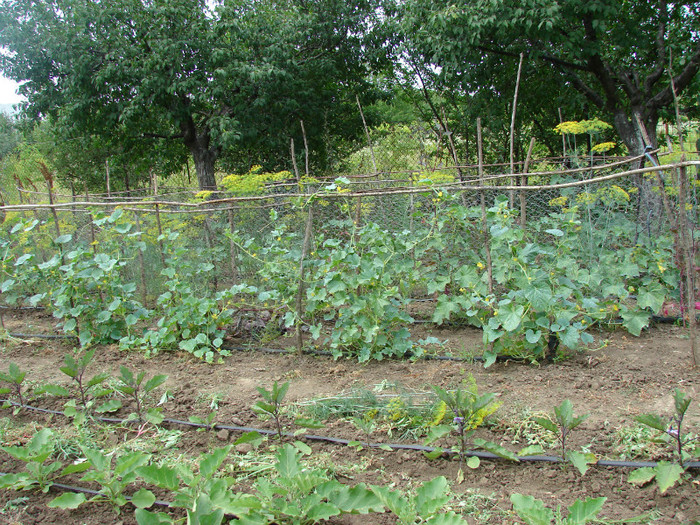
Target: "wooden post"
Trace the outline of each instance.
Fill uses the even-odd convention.
[[[156,221],[157,225],[158,233],[158,242],[161,262],[164,269],[166,265],[165,262],[165,258],[163,242],[161,238],[163,234],[160,215],[159,208],[159,204],[155,204]],[[153,194],[154,200],[157,200],[158,192],[157,176],[154,173],[152,169],[150,171],[151,184],[153,189]]]
[[[493,293],[492,263],[490,249],[490,238],[488,226],[485,199],[485,191],[483,188],[480,192],[482,219],[482,231],[486,257],[486,266],[488,278],[488,282],[489,294]],[[477,118],[477,138],[478,160],[478,169],[479,183],[482,187],[484,183],[483,162],[483,145],[482,140],[481,117]]]
[[[565,159],[567,154],[566,149],[566,138],[564,133],[562,133],[562,148],[563,156]],[[564,123],[563,122],[563,117],[561,107],[558,108],[558,113],[560,124]]]
[[[105,162],[106,176],[106,187],[107,197],[111,199],[110,178],[110,174],[109,161],[108,158]]]
[[[305,175],[308,176],[309,174],[309,151],[306,133],[303,120],[300,120],[301,129],[304,143],[305,153]]]
[[[297,353],[301,355],[303,352],[303,340],[301,330],[301,322],[303,318],[303,296],[305,289],[304,283],[305,273],[304,261],[309,249],[311,239],[313,222],[313,203],[309,202],[305,226],[305,230],[299,266],[299,282],[296,300],[296,313],[297,317],[296,324],[296,333]]]
[[[687,171],[684,165],[679,170],[679,222],[678,227],[680,235],[680,239],[683,268],[685,275],[685,302],[688,315],[688,328],[693,366],[697,367],[700,362],[700,351],[697,344],[696,301],[694,251],[693,233],[688,218],[686,208],[688,189]],[[686,161],[684,153],[681,158],[681,163]]]
[[[529,146],[526,158],[520,180],[520,186],[527,186],[528,182],[528,178],[527,174],[529,171],[529,167],[536,138],[532,137]],[[524,190],[520,190],[519,194],[520,202],[520,224],[523,229],[526,227],[527,206],[526,192]]]
[[[512,185],[515,186],[516,182],[514,160],[514,155],[515,125],[517,105],[518,94],[522,68],[524,57],[524,53],[520,53],[519,63],[517,72],[515,89],[514,94],[510,130],[510,172],[512,176]],[[511,209],[514,205],[514,191],[509,192]]]
[[[142,250],[139,247],[138,252],[138,256],[140,272],[141,287],[142,297],[142,302],[145,307],[147,304],[147,296],[148,298],[144,258]],[[139,234],[139,240],[141,240],[142,233],[138,211],[134,210],[135,223],[137,231]]]
[[[95,229],[94,218],[91,211],[88,211],[88,217],[90,224],[90,228],[91,244],[93,252],[96,256],[97,253],[97,246]],[[89,202],[89,195],[88,190],[87,183],[84,184],[85,194],[85,199],[88,204]]]
[[[54,206],[54,201],[52,192],[53,186],[53,177],[49,169],[43,162],[39,161],[39,168],[46,182],[48,194],[49,203],[51,206],[51,212],[54,219],[55,228],[57,237],[61,236],[61,231],[58,216],[56,210]]]

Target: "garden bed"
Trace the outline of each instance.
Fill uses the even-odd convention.
[[[274,381],[291,383],[285,402],[289,407],[308,407],[314,399],[349,396],[351,392],[368,391],[391,397],[431,393],[431,387],[456,388],[472,375],[480,393],[495,393],[500,406],[477,434],[516,452],[543,433],[527,418],[534,413],[551,413],[553,408],[569,398],[577,415],[589,415],[571,434],[569,447],[593,452],[597,458],[657,460],[667,458],[639,429],[633,418],[644,413],[673,415],[673,390],[678,388],[694,399],[683,424],[687,432],[700,433],[700,373],[691,367],[690,347],[684,328],[668,324],[654,326],[637,338],[621,332],[597,332],[597,341],[608,340],[602,349],[579,352],[553,364],[536,366],[510,361],[496,363],[487,369],[477,362],[443,360],[358,362],[310,355],[285,355],[256,351],[235,351],[220,364],[207,364],[184,352],[161,353],[148,360],[137,352],[121,352],[114,346],[98,346],[88,374],[106,371],[115,375],[121,365],[136,371],[169,376],[163,387],[174,395],[162,407],[166,418],[185,420],[194,415],[204,419],[216,405],[216,424],[274,429],[272,421],[262,421],[251,407],[261,399],[258,387],[271,388]],[[418,451],[351,447],[304,439],[314,452],[304,460],[332,469],[339,480],[351,486],[361,482],[409,490],[437,476],[446,476],[455,496],[448,507],[462,514],[470,523],[511,523],[515,520],[509,496],[518,493],[535,496],[550,507],[568,506],[577,499],[607,497],[600,518],[622,520],[645,514],[645,522],[688,523],[700,515],[700,480],[697,470],[690,470],[682,481],[662,494],[654,483],[639,487],[626,481],[631,469],[593,466],[583,476],[571,465],[483,460],[477,469],[464,468],[463,481],[458,483],[460,463],[455,457],[430,460]],[[60,493],[53,489],[48,493],[4,490],[0,495],[0,508],[10,523],[134,523],[133,508],[126,504],[118,517],[109,505],[85,504],[75,510],[50,509],[45,504]],[[13,362],[27,372],[26,382],[35,387],[44,383],[69,383],[60,370],[65,354],[74,349],[68,340],[23,339],[3,342],[2,362]],[[174,444],[157,452],[174,458],[191,457],[234,442],[242,434],[231,430],[198,431],[191,427],[163,424]],[[5,445],[26,442],[33,430],[46,426],[70,434],[70,421],[62,416],[23,411],[15,416],[7,409],[2,429]],[[469,329],[437,329],[426,325],[422,330],[445,342],[445,350],[459,357],[480,352],[481,332]],[[5,325],[10,333],[53,333],[52,319],[32,311],[5,312]],[[366,437],[346,418],[329,418],[325,427],[307,433],[363,441]],[[234,463],[269,462],[270,440],[256,447],[246,444],[234,447],[230,460]],[[139,439],[134,429],[105,430],[104,447],[118,447],[131,440],[160,439],[151,426]],[[395,516],[388,514],[331,517],[330,523],[395,523]],[[402,438],[395,429],[389,437],[387,421],[370,435],[373,442],[422,444]],[[65,400],[43,395],[30,403],[38,407],[61,410]],[[294,341],[283,337],[265,344],[272,348],[293,348]],[[5,472],[22,468],[4,455],[0,469]],[[556,446],[546,451],[549,455],[560,453]],[[79,475],[69,481],[78,484]]]

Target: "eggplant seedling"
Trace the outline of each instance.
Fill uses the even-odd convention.
[[[9,387],[0,388],[0,395],[13,393],[17,398],[19,406],[15,408],[14,413],[16,414],[21,408],[25,406],[25,399],[22,391],[22,387],[27,371],[21,371],[16,363],[10,362],[7,374],[0,371],[0,382],[8,383]],[[5,406],[9,406],[8,402]]]
[[[545,417],[534,417],[533,419],[538,425],[551,432],[555,435],[560,446],[562,459],[569,461],[577,468],[582,475],[588,470],[588,465],[595,461],[595,457],[591,454],[568,450],[568,440],[570,433],[580,425],[589,415],[574,416],[573,410],[573,406],[570,400],[566,399],[558,406],[554,406],[554,418],[550,419]]]
[[[700,438],[690,433],[683,434],[683,422],[692,399],[679,389],[675,389],[673,395],[675,413],[668,418],[663,417],[656,414],[643,414],[635,418],[636,421],[660,432],[663,438],[673,450],[677,463],[673,463],[665,461],[659,461],[655,467],[644,467],[633,471],[627,480],[632,483],[641,485],[655,480],[662,494],[679,482],[684,471],[688,460],[700,455]]]

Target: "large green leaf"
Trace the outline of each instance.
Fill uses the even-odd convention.
[[[70,510],[78,508],[83,503],[86,501],[86,496],[82,493],[67,492],[55,498],[46,504],[51,508],[59,508],[65,510]]]
[[[523,305],[518,304],[511,302],[505,304],[499,305],[497,317],[500,322],[503,329],[509,332],[515,331],[520,325],[522,321],[525,309]]]
[[[531,496],[516,493],[511,495],[511,500],[514,510],[523,521],[528,525],[550,525],[554,519],[554,515],[552,510],[545,507],[544,503],[540,500],[538,500]]]
[[[416,509],[419,515],[424,516],[433,514],[443,507],[451,499],[447,492],[448,486],[447,479],[443,476],[439,476],[421,485],[416,491],[416,495],[414,501]]]
[[[684,470],[680,465],[663,461],[659,461],[655,469],[656,474],[655,479],[661,493],[663,494],[680,480]]]
[[[621,313],[623,320],[623,325],[632,335],[639,336],[642,330],[648,326],[650,321],[651,315],[650,311],[631,310],[623,306]]]
[[[566,519],[566,525],[583,525],[595,519],[597,515],[601,510],[607,499],[606,497],[600,497],[598,498],[586,498],[584,501],[578,500],[568,507],[569,513]]]

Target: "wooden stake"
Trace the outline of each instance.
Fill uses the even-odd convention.
[[[297,353],[301,355],[303,352],[303,340],[301,330],[301,322],[303,318],[303,296],[305,289],[305,283],[304,279],[305,269],[304,264],[305,258],[309,250],[312,232],[313,218],[313,205],[310,201],[308,205],[308,211],[305,226],[305,230],[299,266],[299,282],[296,300],[296,313],[297,317],[296,324],[296,333]]]
[[[159,205],[157,202],[154,207],[155,207],[155,212],[158,231],[159,234],[158,239],[159,249],[161,262],[163,269],[166,266],[165,261],[164,247],[163,242],[161,238],[163,234],[161,221],[160,214]],[[158,190],[157,176],[151,168],[150,173],[151,182],[153,190],[153,196],[154,200],[157,200]]]
[[[529,167],[536,138],[532,137],[529,146],[523,170],[520,179],[520,186],[527,186],[528,182],[528,178],[527,174],[529,171]],[[520,200],[520,224],[523,229],[526,227],[527,203],[526,195],[524,190],[520,190],[519,194]]]
[[[370,135],[360,101],[358,96],[356,94],[356,100],[362,120],[365,133],[369,149],[374,173],[377,174],[378,170]]]
[[[493,293],[492,263],[490,249],[490,239],[487,221],[487,217],[485,199],[485,190],[481,190],[480,193],[482,217],[482,231],[486,257],[486,265],[488,277],[488,282],[489,294]],[[483,185],[484,174],[483,171],[483,147],[482,140],[481,117],[477,118],[477,138],[478,160],[478,173],[480,185]]]
[[[305,175],[308,176],[309,174],[309,151],[306,133],[303,120],[300,120],[301,129],[304,143],[305,153]]]
[[[91,244],[93,252],[96,256],[97,253],[97,249],[96,236],[95,231],[94,218],[91,211],[88,212],[88,217],[90,224]],[[85,198],[86,202],[89,202],[89,195],[88,190],[87,183],[84,184],[85,194]]]
[[[106,176],[106,185],[107,197],[111,199],[110,180],[110,174],[109,161],[108,158],[105,162]]]
[[[513,102],[510,130],[510,173],[514,175],[515,171],[514,160],[514,145],[515,125],[518,94],[522,68],[524,57],[524,53],[520,53],[519,65],[518,66]],[[510,203],[511,209],[514,205],[514,192],[510,191]],[[512,185],[516,185],[516,178],[512,177]]]
[[[138,249],[138,253],[137,256],[139,261],[140,273],[141,286],[142,296],[142,302],[145,307],[147,304],[147,299],[148,295],[147,290],[147,285],[145,269],[145,265],[143,253],[141,249]],[[135,223],[137,231],[139,234],[139,240],[141,240],[142,232],[140,224],[139,213],[134,210]]]

